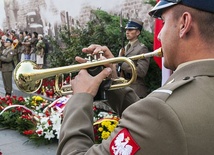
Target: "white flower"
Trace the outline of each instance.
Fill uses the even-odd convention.
[[[41,117],[40,122],[42,124],[44,128],[44,129],[48,129],[50,125],[49,126],[49,122],[48,124],[49,117]]]
[[[53,135],[53,130],[49,130],[45,132],[44,131],[45,137],[46,139],[50,140],[50,139],[55,137],[54,133]]]
[[[55,110],[52,108],[50,108],[50,116],[46,116],[45,114],[41,113],[37,114],[41,117],[39,117],[39,122],[37,124],[37,128],[36,133],[37,131],[38,136],[45,136],[43,137],[50,140],[51,138],[55,138],[55,136],[58,140],[59,138],[59,134],[61,126],[62,118],[62,113],[60,111],[56,110]],[[42,134],[41,132],[42,130]]]
[[[102,118],[105,117],[106,117],[110,114],[107,112],[99,112],[98,117]]]
[[[60,131],[60,129],[54,133],[57,135],[57,139],[59,139]]]
[[[43,105],[41,104],[39,104],[39,105],[34,108],[37,110],[37,111],[41,109]]]
[[[61,115],[62,114],[56,113],[52,115],[51,114],[50,119],[51,121],[53,126],[53,130],[59,130],[59,129],[61,125],[62,117],[61,119]]]

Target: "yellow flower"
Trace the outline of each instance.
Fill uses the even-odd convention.
[[[103,126],[107,127],[112,124],[111,123],[110,121],[104,121],[100,124]]]
[[[43,98],[40,96],[36,96],[35,100],[38,101],[43,101]]]
[[[106,131],[103,131],[101,135],[102,140],[103,139],[107,139],[110,135],[110,132]]]
[[[101,132],[104,130],[102,129],[104,128],[100,127],[97,129]]]
[[[37,96],[33,96],[32,99],[34,100],[36,97]]]
[[[114,130],[116,126],[114,125],[110,125],[106,128],[111,132],[114,131]]]
[[[33,102],[32,100],[31,105],[36,106],[37,106],[37,104],[34,100]]]

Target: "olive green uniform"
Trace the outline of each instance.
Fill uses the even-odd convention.
[[[0,58],[1,64],[1,66],[2,76],[5,90],[6,94],[11,94],[12,92],[12,74],[14,67],[13,60],[14,52],[12,48],[10,47],[5,49],[1,52]]]
[[[148,95],[148,88],[146,87],[145,80],[144,80],[148,70],[150,61],[149,62],[149,58],[145,59],[134,60],[134,62],[136,67],[137,73],[137,78],[135,82],[130,85],[130,87],[134,89],[137,95],[141,98],[146,97],[144,96]],[[140,40],[138,40],[133,43],[133,45],[127,50],[125,50],[125,56],[125,57],[129,57],[141,54],[145,53],[144,54],[148,52],[148,48],[143,44],[138,41]],[[132,75],[132,71],[130,66],[126,63],[124,63],[126,62],[122,63],[121,70],[122,70],[124,75],[126,79],[131,79]],[[126,45],[125,49],[128,47]]]
[[[214,151],[214,94],[213,96],[214,88],[214,59],[212,60],[200,61],[189,63],[175,71],[164,86],[156,90],[143,99],[139,100],[138,96],[129,87],[108,92],[109,102],[112,108],[120,114],[121,118],[118,126],[108,139],[98,145],[94,144],[93,117],[93,97],[89,94],[83,93],[75,94],[68,102],[64,111],[64,119],[62,124],[58,150],[57,154],[60,155],[86,154],[91,155],[109,155],[112,148],[112,143],[119,132],[124,129],[128,130],[130,139],[133,138],[139,148],[134,154],[139,155],[213,155]]]

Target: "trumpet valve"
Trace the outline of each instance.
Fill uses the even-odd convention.
[[[87,54],[87,58],[84,58],[88,61],[86,62],[91,62],[92,60],[92,54]]]
[[[97,60],[97,55],[93,55],[93,59],[92,62],[98,61]]]
[[[60,91],[57,92],[58,94],[63,95],[68,95],[73,93],[72,86],[71,84],[65,84],[67,85],[63,85],[60,90]]]
[[[99,60],[104,54],[104,52],[103,51],[99,51]]]

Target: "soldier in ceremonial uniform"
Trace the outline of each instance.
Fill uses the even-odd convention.
[[[13,58],[13,63],[14,67],[18,64],[19,60],[18,51],[18,45],[19,43],[18,36],[17,36],[15,31],[13,30],[11,30],[10,33],[10,39],[13,40],[12,46],[11,46],[13,50],[14,55]]]
[[[214,88],[214,24],[214,0],[160,0],[156,5],[149,13],[153,17],[158,18],[163,20],[163,26],[158,36],[162,44],[162,49],[165,61],[164,62],[165,67],[174,71],[168,80],[165,85],[151,93],[141,100],[130,87],[108,91],[107,93],[108,103],[120,116],[120,120],[118,125],[107,140],[103,140],[101,144],[94,144],[93,117],[93,98],[96,94],[100,84],[104,78],[110,76],[117,79],[116,65],[111,65],[106,68],[96,76],[92,77],[84,68],[78,74],[71,82],[73,95],[66,104],[63,115],[63,121],[60,132],[60,137],[57,155],[63,155],[67,154],[71,155],[78,154],[93,155],[98,154],[107,155],[111,154],[118,155],[207,155],[214,155],[214,94],[213,96]],[[83,48],[83,52],[95,54],[103,50],[105,58],[113,58],[114,56],[106,46],[92,45],[87,48]],[[84,58],[76,57],[77,62],[85,62]]]
[[[3,82],[5,90],[5,96],[11,96],[12,92],[12,74],[14,67],[13,63],[14,51],[11,46],[13,42],[13,40],[8,38],[7,38],[4,44],[5,48],[1,53],[0,55],[1,67]]]
[[[143,22],[137,19],[131,19],[127,24],[125,28],[126,30],[126,37],[129,42],[128,43],[125,47],[125,53],[122,53],[122,50],[120,51],[119,56],[123,56],[128,57],[141,54],[146,53],[148,52],[148,48],[138,40],[138,38],[140,34],[143,27]],[[148,93],[148,89],[145,84],[144,79],[147,73],[149,66],[149,58],[146,59],[136,60],[134,62],[136,66],[137,72],[137,78],[135,82],[130,85],[130,87],[134,89],[137,95],[141,98],[145,97]],[[132,75],[131,74],[132,71],[130,66],[125,62],[119,65],[121,65],[121,71],[123,76],[127,79],[131,79]]]

